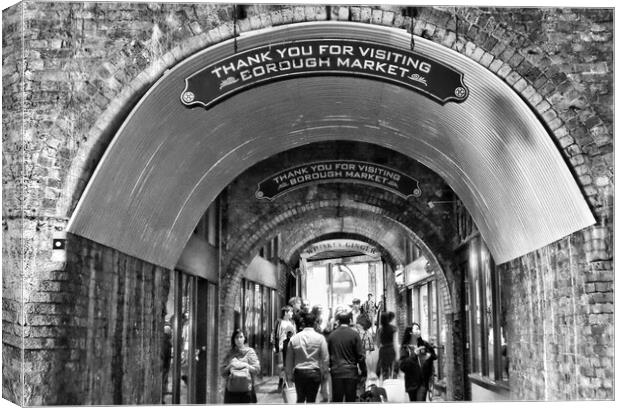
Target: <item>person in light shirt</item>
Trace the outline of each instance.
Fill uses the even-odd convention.
[[[285,366],[285,372],[287,383],[294,383],[297,395],[297,403],[312,403],[316,401],[316,397],[321,383],[328,373],[329,365],[329,357],[327,343],[325,337],[315,331],[314,326],[316,317],[311,313],[301,312],[300,316],[303,325],[303,329],[291,338],[287,347]]]

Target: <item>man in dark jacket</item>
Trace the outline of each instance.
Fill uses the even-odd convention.
[[[330,370],[332,385],[332,402],[351,402],[355,402],[356,397],[357,384],[366,380],[367,372],[364,353],[361,339],[357,331],[350,327],[352,316],[351,312],[341,312],[336,317],[339,325],[329,336],[327,340],[330,359]]]

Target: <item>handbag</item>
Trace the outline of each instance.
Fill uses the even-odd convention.
[[[248,367],[241,369],[231,369],[227,382],[227,386],[226,387],[229,392],[248,392],[252,390],[252,382],[251,375]]]
[[[387,397],[387,401],[391,403],[400,402],[408,402],[408,395],[406,392],[404,382],[404,378],[399,378],[395,379],[387,379],[383,381],[382,386],[385,389]]]
[[[296,389],[294,385],[290,386],[286,380],[284,380],[284,386],[282,391],[282,395],[284,403],[289,404],[295,404],[297,399]]]

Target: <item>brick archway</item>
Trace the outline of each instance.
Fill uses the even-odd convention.
[[[612,177],[603,170],[595,173],[583,162],[588,153],[583,150],[587,146],[605,147],[610,134],[600,113],[593,108],[588,96],[575,81],[557,68],[559,57],[542,48],[529,33],[527,27],[506,27],[502,22],[502,10],[465,7],[418,7],[419,14],[414,18],[407,16],[405,9],[396,7],[389,9],[366,6],[288,6],[284,6],[272,11],[258,10],[246,18],[238,21],[235,30],[230,15],[232,8],[225,10],[229,17],[214,23],[208,7],[194,10],[195,20],[184,22],[194,30],[184,30],[183,22],[176,19],[164,19],[165,14],[152,19],[152,33],[169,30],[179,32],[173,41],[156,38],[156,46],[145,48],[146,57],[139,64],[145,68],[136,72],[135,64],[120,58],[105,63],[104,70],[91,70],[83,73],[85,86],[76,95],[77,99],[87,100],[99,96],[111,101],[105,109],[93,103],[93,114],[82,120],[89,129],[77,143],[75,158],[67,172],[55,213],[57,217],[70,217],[92,174],[99,159],[133,104],[173,66],[197,52],[232,38],[235,31],[241,34],[256,30],[303,22],[328,20],[357,22],[409,31],[456,51],[477,62],[502,79],[524,99],[551,131],[555,141],[571,164],[592,206],[599,210],[605,199],[605,193],[600,191],[596,183],[597,178]],[[105,80],[112,75],[126,79],[119,92],[117,82]],[[129,49],[120,49],[119,53],[131,54]]]
[[[472,89],[481,86],[480,94],[469,96],[472,105],[445,105],[439,114],[432,102],[412,92],[403,94],[393,87],[374,83],[342,77],[298,78],[294,92],[287,92],[286,84],[276,83],[245,91],[246,98],[224,101],[205,114],[200,110],[187,110],[179,104],[169,105],[170,95],[178,95],[181,79],[205,64],[231,52],[225,42],[180,64],[154,87],[125,123],[91,181],[70,222],[69,231],[163,266],[172,267],[182,250],[189,230],[222,188],[249,165],[301,142],[336,139],[370,141],[393,146],[430,167],[448,182],[468,208],[497,261],[501,263],[528,252],[593,223],[594,219],[573,177],[544,129],[527,106],[500,81],[478,64],[431,42],[419,40],[416,47],[433,58],[453,62],[465,71]],[[374,36],[400,46],[409,37],[387,29],[343,23],[323,23],[321,31],[356,38]],[[239,39],[242,48],[264,43],[264,36],[314,36],[318,26],[301,24],[282,31]],[[114,191],[104,193],[104,185],[121,176],[128,182]],[[138,229],[154,238],[149,243],[135,239],[129,231]],[[367,124],[357,129],[342,126],[341,118]],[[334,82],[326,89],[339,89],[337,95],[325,94],[316,84]],[[337,97],[340,115],[335,115],[329,97]],[[481,110],[488,113],[480,123],[472,115]],[[228,120],[232,116],[248,116],[243,123]],[[102,215],[96,221],[86,215],[93,211]],[[137,211],[128,211],[134,202],[141,203]],[[255,105],[266,98],[272,100],[271,104]],[[379,105],[371,95],[382,95]],[[174,165],[180,160],[187,164],[182,167]],[[404,106],[417,106],[413,113]],[[427,126],[417,127],[416,118]],[[131,159],[124,157],[128,152],[134,152]],[[441,129],[441,139],[437,139],[437,128]],[[412,122],[402,120],[413,114]],[[243,163],[235,158],[245,156]],[[293,130],[286,123],[294,124]]]
[[[296,225],[314,225],[313,238],[335,233],[351,234],[364,238],[379,248],[382,253],[390,254],[388,259],[404,264],[404,255],[399,248],[395,248],[390,238],[397,234],[408,237],[419,247],[435,269],[440,272],[441,289],[444,293],[444,307],[447,314],[453,310],[452,302],[449,297],[447,281],[443,268],[452,268],[449,262],[440,260],[447,256],[436,254],[441,254],[441,248],[432,248],[417,234],[410,228],[394,219],[396,214],[386,211],[380,207],[370,207],[361,211],[353,207],[339,207],[339,215],[329,213],[335,212],[334,208],[316,207],[300,205],[295,213],[288,216],[275,216],[270,222],[268,227],[262,228],[263,234],[243,234],[250,239],[243,239],[240,244],[231,248],[229,252],[228,261],[225,265],[223,281],[228,283],[227,287],[235,287],[244,271],[250,263],[254,255],[265,241],[288,227]],[[309,242],[305,231],[298,229],[290,236],[292,244],[283,247],[284,261],[290,261],[294,253],[298,251]],[[223,305],[233,304],[234,294],[224,289]],[[222,316],[222,324],[228,320],[229,316]],[[349,221],[345,224],[341,223],[343,218]]]

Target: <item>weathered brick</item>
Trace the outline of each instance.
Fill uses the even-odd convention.
[[[33,208],[50,215],[68,218],[97,163],[126,112],[161,75],[162,71],[203,48],[232,37],[231,8],[212,5],[188,8],[180,5],[136,4],[122,8],[116,3],[86,3],[80,5],[28,2],[23,5],[24,12],[3,12],[3,38],[24,34],[27,47],[34,49],[28,56],[29,68],[24,77],[25,95],[21,95],[18,49],[7,41],[3,45],[3,71],[11,75],[3,77],[6,110],[18,105],[33,110],[29,120],[54,138],[46,141],[56,151],[37,159],[42,166],[56,169],[57,174],[38,175],[46,189],[27,186],[26,208],[16,203],[16,187],[7,185],[3,192],[6,214]],[[466,54],[514,86],[545,118],[558,143],[578,159],[570,165],[590,197],[601,197],[601,186],[613,185],[613,177],[598,182],[613,169],[613,62],[609,56],[613,54],[613,13],[604,9],[488,9],[457,7],[458,22],[445,10],[421,7],[421,16],[416,21],[414,32],[435,41]],[[598,371],[594,374],[610,377],[594,382],[584,382],[583,389],[565,390],[563,379],[571,380],[578,360],[564,355],[563,363],[543,376],[525,339],[530,335],[540,341],[583,340],[571,338],[573,328],[569,322],[553,328],[558,340],[545,338],[536,331],[551,321],[537,315],[534,324],[527,326],[533,333],[524,334],[524,343],[510,350],[512,367],[522,367],[522,377],[511,376],[511,392],[525,399],[601,398],[610,398],[612,390],[611,373]],[[100,333],[103,321],[88,319],[88,271],[82,270],[79,285],[67,286],[68,276],[54,278],[42,270],[36,287],[51,291],[25,294],[30,307],[26,321],[41,324],[93,326],[93,333]],[[581,276],[571,276],[566,264],[578,270],[585,260],[566,259],[565,250],[551,246],[531,267],[568,297],[576,290],[598,296],[597,287],[580,283]],[[237,23],[240,32],[278,24],[325,19],[323,6],[284,7],[259,8]],[[409,28],[409,21],[401,15],[374,7],[338,7],[338,18]],[[74,136],[82,138],[79,149],[62,148],[68,137],[63,131],[49,130],[49,111],[58,116],[58,126],[80,122]],[[113,265],[108,256],[94,253],[104,249],[89,245],[85,253],[69,253],[70,259],[106,264],[105,269]],[[318,211],[316,205],[291,206],[290,210],[272,218],[280,222],[293,215]],[[41,151],[43,132],[26,130],[23,140],[34,143],[30,150]],[[560,310],[556,321],[588,323],[591,316],[571,316]],[[575,99],[590,108],[575,117],[565,113]],[[591,319],[613,326],[612,314],[597,306],[602,314]],[[377,207],[358,205],[354,209],[369,217],[380,213]],[[4,175],[15,170],[4,141]],[[587,243],[590,251],[606,255],[600,238]],[[20,129],[20,120],[5,114],[5,129]],[[40,396],[26,395],[26,401],[41,405],[63,401],[49,401]],[[81,378],[68,385],[69,392],[77,392],[88,383]],[[528,316],[523,299],[514,299],[512,305],[523,305],[512,316]],[[19,313],[7,301],[4,318],[18,319]],[[88,373],[75,356],[68,368],[78,373]],[[94,290],[109,293],[111,281],[97,281]],[[16,396],[24,391],[3,384],[3,395]],[[150,44],[156,23],[166,38]],[[127,367],[126,378],[137,376],[142,366],[136,362],[136,367]],[[555,300],[534,298],[535,304],[553,307]],[[71,314],[59,307],[73,304],[74,315],[63,321],[62,316]],[[39,251],[36,259],[49,267],[45,250]],[[134,398],[138,389],[129,380],[126,392]],[[77,27],[85,27],[69,40],[62,36]],[[388,200],[360,195],[374,205]],[[333,202],[322,199],[318,207],[326,211]],[[118,279],[122,274],[116,272],[96,279]],[[36,343],[32,346],[66,346],[55,342]],[[158,346],[149,343],[144,349],[156,355]],[[19,344],[19,335],[11,334],[8,342]],[[14,260],[15,255],[3,247],[5,258]],[[19,359],[9,356],[5,371]],[[153,296],[147,293],[139,298],[153,303]],[[558,262],[552,266],[543,262],[548,256]],[[534,293],[529,286],[513,293]],[[534,93],[520,78],[524,78],[538,91]],[[62,188],[68,191],[69,197],[58,197]],[[34,23],[21,26],[22,16]],[[143,278],[142,285],[152,284],[152,278]],[[582,253],[585,245],[570,248]],[[520,333],[511,333],[510,345]],[[403,214],[394,214],[394,219],[403,220]],[[603,279],[609,271],[592,278]],[[568,310],[573,306],[570,301],[563,305]],[[6,280],[7,289],[16,284]],[[546,54],[526,54],[527,50]],[[56,393],[43,393],[48,399]],[[453,33],[458,28],[460,39]],[[17,334],[23,327],[15,326]]]

